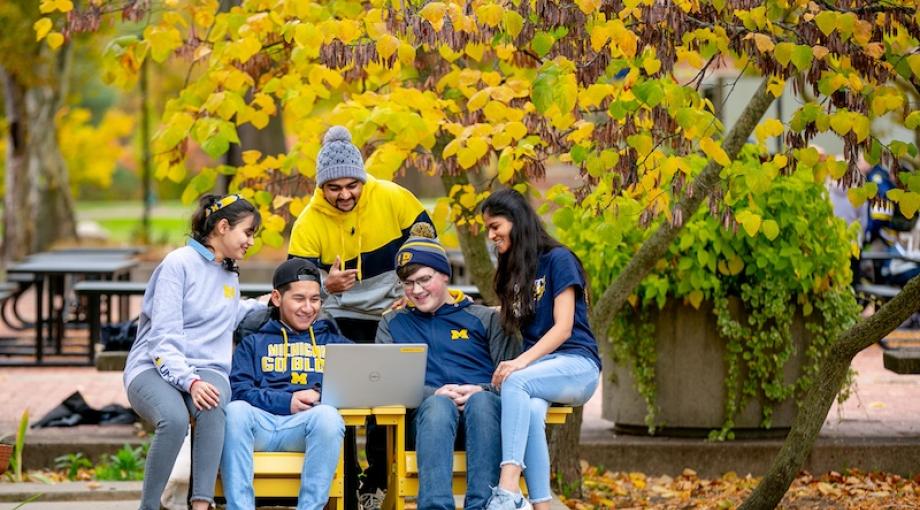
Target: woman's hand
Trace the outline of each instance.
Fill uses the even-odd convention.
[[[505,379],[513,373],[526,367],[530,364],[519,357],[512,360],[500,362],[493,375],[492,384],[497,387],[500,388]]]
[[[218,407],[220,400],[220,392],[215,386],[205,381],[198,379],[191,384],[189,393],[190,392],[193,402],[197,409],[202,410],[209,410]]]

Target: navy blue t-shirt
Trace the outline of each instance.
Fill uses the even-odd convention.
[[[564,341],[555,352],[585,356],[594,361],[600,369],[601,364],[596,340],[589,326],[585,293],[585,281],[581,274],[579,263],[572,252],[564,247],[557,247],[541,255],[533,284],[534,314],[527,323],[523,324],[522,331],[524,350],[528,349],[538,342],[554,324],[553,311],[555,297],[570,287],[574,287],[576,297],[575,316],[571,337]]]

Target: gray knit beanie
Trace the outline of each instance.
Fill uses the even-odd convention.
[[[359,150],[351,141],[350,131],[343,126],[333,126],[325,134],[322,146],[317,156],[316,163],[316,185],[321,188],[326,182],[342,178],[353,178],[366,183],[366,173],[362,156]]]

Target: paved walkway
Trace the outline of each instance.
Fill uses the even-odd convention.
[[[834,404],[822,430],[822,436],[847,437],[879,436],[884,437],[920,437],[920,375],[897,375],[882,368],[882,348],[873,346],[858,354],[852,365],[857,372],[851,398],[841,405]],[[0,434],[13,432],[23,410],[28,409],[33,420],[40,418],[74,391],[80,391],[91,406],[98,408],[111,403],[128,405],[120,372],[100,372],[90,367],[37,367],[33,368],[1,368],[0,374]],[[585,407],[583,432],[596,434],[611,430],[613,423],[601,418],[601,391],[599,390]],[[30,430],[30,435],[65,437],[72,433],[65,429]],[[105,427],[78,427],[82,431],[107,434]]]

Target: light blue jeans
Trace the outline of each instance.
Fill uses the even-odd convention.
[[[513,464],[523,467],[531,502],[537,503],[550,500],[552,496],[550,485],[550,461],[545,432],[545,416],[550,403],[580,406],[587,402],[593,394],[599,382],[599,369],[593,361],[583,356],[557,353],[552,353],[539,359],[526,368],[512,373],[503,383],[501,389],[502,419],[501,423],[502,437],[502,465]]]
[[[222,482],[228,510],[255,509],[255,499],[253,487],[253,451],[288,452],[305,452],[297,510],[320,510],[327,504],[330,487],[338,461],[344,434],[344,422],[336,409],[327,405],[319,405],[309,410],[290,415],[276,415],[255,407],[244,401],[236,400],[227,405],[226,432],[220,468]]]

